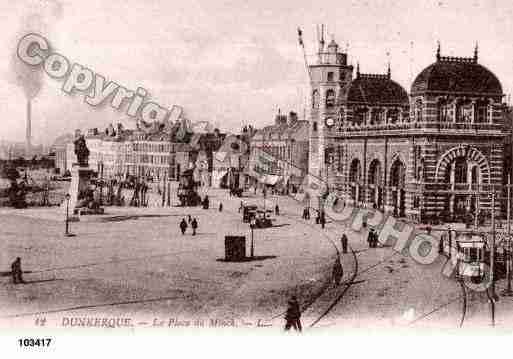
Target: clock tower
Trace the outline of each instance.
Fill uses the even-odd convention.
[[[309,175],[326,183],[329,175],[327,167],[331,157],[329,149],[333,148],[332,143],[340,123],[342,114],[341,107],[341,100],[345,95],[352,78],[353,67],[347,64],[347,53],[343,53],[333,38],[326,48],[323,33],[319,40],[319,47],[315,64],[309,65],[311,92],[310,129],[309,148]]]

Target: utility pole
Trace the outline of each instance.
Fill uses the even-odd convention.
[[[513,259],[512,250],[511,227],[511,174],[508,175],[507,194],[507,244],[506,259],[507,281],[507,289],[503,291],[502,295],[507,296],[513,296],[512,285],[512,268],[513,264],[512,259]]]
[[[492,222],[492,233],[490,255],[490,288],[491,294],[489,294],[490,301],[491,307],[491,312],[492,326],[495,326],[495,299],[496,299],[494,271],[495,271],[495,242],[496,236],[495,213],[495,198],[496,194],[495,190],[495,186],[492,186],[492,212],[491,216]]]

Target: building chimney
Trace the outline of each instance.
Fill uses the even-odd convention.
[[[27,100],[27,104],[26,131],[26,157],[30,157],[32,151],[31,138],[31,104],[30,100]]]

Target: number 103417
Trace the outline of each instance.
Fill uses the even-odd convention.
[[[18,339],[19,346],[22,347],[49,347],[53,339],[49,338],[20,338],[22,339]]]

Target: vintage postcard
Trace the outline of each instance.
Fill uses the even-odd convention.
[[[513,329],[512,219],[513,111],[510,95],[513,88],[513,3],[506,1],[402,1],[262,1],[0,0],[2,47],[0,51],[2,125],[0,129],[0,328],[16,334],[8,344],[20,351],[52,351],[62,332],[76,339],[107,333],[136,338],[148,335],[255,335],[299,337],[404,333],[510,334]]]

